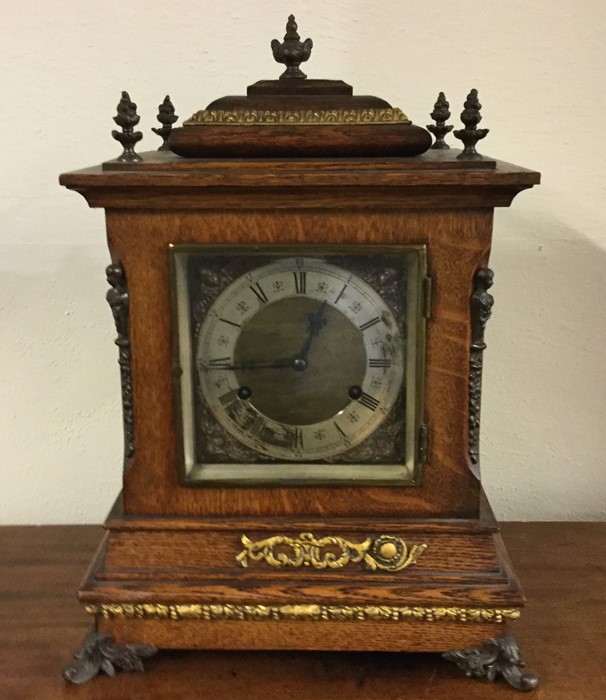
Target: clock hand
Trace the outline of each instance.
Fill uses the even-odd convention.
[[[268,369],[272,369],[293,368],[294,360],[293,358],[281,358],[273,361],[255,360],[245,361],[239,364],[217,364],[203,365],[203,370],[245,370]]]
[[[307,359],[307,356],[311,347],[314,338],[319,336],[320,330],[326,325],[327,320],[324,316],[327,303],[325,299],[317,311],[309,314],[308,317],[308,335],[299,354],[298,353],[297,358]]]
[[[327,320],[324,316],[327,302],[323,301],[317,311],[308,314],[308,335],[299,353],[292,357],[279,359],[270,361],[260,360],[255,360],[245,361],[240,364],[228,364],[228,361],[211,361],[210,364],[203,365],[203,369],[208,370],[214,369],[223,370],[245,370],[268,369],[286,369],[291,368],[297,371],[304,371],[307,367],[307,356],[311,347],[314,338],[319,336],[320,330],[326,325]]]

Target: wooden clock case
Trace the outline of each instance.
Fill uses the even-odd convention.
[[[524,600],[481,485],[477,458],[484,323],[490,314],[492,276],[487,269],[495,207],[508,207],[516,194],[540,182],[536,172],[491,159],[459,160],[460,150],[437,150],[415,157],[230,158],[183,158],[166,151],[144,153],[140,162],[115,161],[61,176],[61,184],[82,194],[91,207],[104,207],[111,260],[109,300],[116,318],[125,416],[126,452],[122,492],[105,524],[106,533],[78,594],[100,630],[112,634],[120,644],[143,643],[161,648],[440,651],[480,644],[503,633],[507,622],[518,617]],[[312,246],[425,244],[432,291],[427,310],[425,373],[425,422],[428,428],[422,482],[414,486],[187,487],[178,478],[168,249],[171,244],[272,245]],[[243,536],[256,543],[278,536],[295,545],[331,537],[351,555],[342,566],[321,568],[308,559],[306,565],[270,566],[267,556],[243,557]],[[399,571],[368,566],[347,547],[386,536],[426,548],[413,564]],[[316,558],[322,559],[324,545],[317,545]]]

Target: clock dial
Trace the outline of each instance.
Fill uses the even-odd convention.
[[[404,358],[403,340],[393,314],[379,295],[363,280],[349,271],[312,257],[280,259],[246,273],[220,293],[210,308],[199,332],[196,351],[196,362],[202,396],[219,423],[233,436],[262,455],[292,461],[313,461],[341,454],[368,438],[385,419],[401,390]]]

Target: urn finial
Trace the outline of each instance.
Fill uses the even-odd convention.
[[[160,151],[169,151],[168,140],[174,124],[178,119],[178,115],[175,114],[175,109],[170,99],[170,95],[166,95],[162,104],[158,106],[158,111],[157,120],[161,123],[162,127],[152,127],[152,131],[158,135],[163,139],[162,145],[157,149]]]
[[[472,89],[468,95],[464,105],[464,109],[461,115],[461,120],[465,126],[465,128],[453,132],[454,136],[462,141],[464,145],[464,150],[457,157],[457,159],[466,160],[481,160],[482,156],[477,152],[475,146],[478,141],[486,137],[490,129],[478,129],[477,126],[482,119],[480,112],[482,106],[479,101],[477,89]]]
[[[113,130],[111,136],[123,146],[123,152],[117,160],[127,162],[139,162],[143,159],[134,151],[134,147],[137,142],[142,139],[142,132],[134,132],[134,127],[139,123],[140,118],[137,112],[137,106],[130,98],[128,92],[122,91],[121,98],[117,108],[117,115],[113,117],[114,122],[122,129],[121,131]]]
[[[304,79],[308,76],[299,69],[300,64],[308,60],[311,54],[313,43],[309,38],[302,42],[297,30],[298,28],[294,15],[290,15],[286,27],[286,33],[282,43],[275,39],[271,41],[271,46],[274,58],[278,62],[287,65],[286,71],[280,77],[280,79]]]
[[[444,92],[440,92],[430,116],[436,123],[435,125],[427,125],[427,129],[435,136],[436,140],[431,149],[448,149],[451,147],[445,142],[444,137],[453,129],[453,125],[446,125],[446,121],[450,118],[451,114],[449,108],[449,103],[446,99]]]

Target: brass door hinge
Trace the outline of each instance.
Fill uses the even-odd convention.
[[[429,429],[427,423],[420,426],[418,434],[418,441],[417,460],[418,464],[422,466],[426,464],[428,455],[427,456],[428,446],[428,439]]]
[[[431,277],[423,277],[422,290],[422,296],[423,314],[424,318],[431,318],[432,285],[432,281]]]

